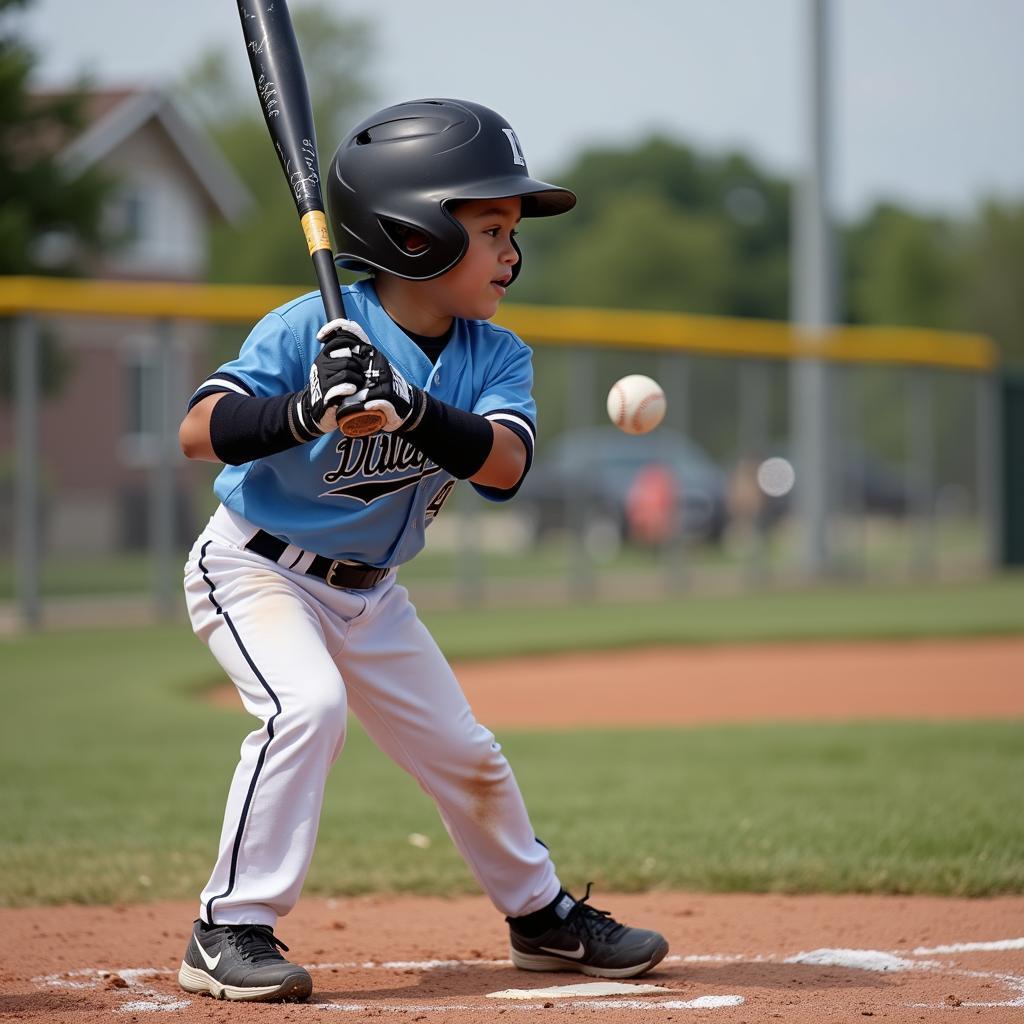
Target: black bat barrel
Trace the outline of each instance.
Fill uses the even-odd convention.
[[[285,0],[238,0],[238,8],[254,83],[267,126],[298,212],[329,320],[343,316],[343,309],[324,211],[312,109],[300,54]]]

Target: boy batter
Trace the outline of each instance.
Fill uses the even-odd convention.
[[[352,709],[374,741],[433,797],[449,833],[487,895],[509,922],[512,962],[526,970],[576,970],[599,977],[632,977],[658,964],[669,948],[662,935],[622,925],[562,889],[547,849],[536,839],[514,776],[493,735],[476,721],[444,657],[416,614],[395,571],[423,548],[425,531],[460,478],[487,498],[502,502],[515,494],[532,461],[535,426],[530,349],[513,333],[488,323],[521,265],[515,229],[521,217],[560,215],[576,204],[573,192],[530,178],[515,132],[498,114],[476,103],[441,99],[398,104],[366,119],[341,143],[329,171],[328,200],[339,265],[371,275],[343,291],[346,319],[326,324],[318,292],[273,310],[256,325],[236,358],[211,375],[193,395],[179,435],[186,456],[226,464],[214,487],[222,503],[189,554],[184,585],[193,627],[235,683],[244,705],[262,724],[246,738],[229,793],[219,851],[178,976],[183,989],[239,1000],[299,1000],[313,991],[309,973],[282,957],[274,926],[297,902],[314,848],[326,777],[344,742],[347,710]],[[336,430],[339,414],[366,408],[385,414],[381,432],[351,439]]]

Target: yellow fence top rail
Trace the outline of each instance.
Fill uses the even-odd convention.
[[[495,320],[529,340],[571,345],[583,343],[603,347],[639,347],[656,350],[678,350],[702,355],[783,359],[816,358],[839,362],[902,363],[981,371],[994,369],[1000,360],[995,345],[984,335],[900,327],[859,327],[837,326],[810,335],[788,322],[641,311],[506,305]]]
[[[993,370],[999,363],[996,346],[984,335],[898,327],[834,327],[810,335],[791,323],[664,312],[512,305],[504,306],[495,320],[532,343],[543,343],[687,352],[711,356],[784,359],[817,358],[836,362],[909,364],[979,371]],[[217,285],[25,277],[0,277],[0,317],[24,314],[76,314],[254,323],[268,311],[309,290],[296,286]]]
[[[0,315],[25,313],[106,315],[136,318],[166,318],[221,322],[255,322],[267,312],[308,290],[298,286],[205,285],[176,282],[146,282],[47,278],[41,277],[0,277]]]

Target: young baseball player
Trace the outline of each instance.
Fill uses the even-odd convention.
[[[467,480],[488,500],[512,498],[531,463],[536,429],[530,350],[517,336],[488,322],[521,267],[515,229],[521,217],[558,215],[574,207],[573,192],[530,178],[516,134],[501,116],[475,103],[438,99],[399,104],[364,120],[341,144],[330,167],[327,194],[339,265],[370,274],[342,291],[346,317],[326,324],[320,293],[310,293],[271,312],[254,327],[237,357],[213,373],[195,392],[179,433],[186,456],[225,464],[214,485],[221,504],[190,551],[184,583],[193,628],[235,683],[245,707],[261,724],[246,738],[230,788],[218,854],[178,976],[183,989],[238,1000],[302,1000],[313,991],[308,971],[284,959],[274,926],[296,903],[313,853],[325,780],[343,745],[349,708],[374,740],[434,798],[449,833],[484,890],[509,923],[513,963],[524,970],[574,970],[598,977],[625,978],[645,973],[665,956],[668,944],[659,934],[625,926],[562,888],[546,847],[536,838],[514,776],[492,733],[477,723],[450,668],[396,578],[398,568],[415,556],[457,480]],[[367,437],[347,437],[336,425],[355,409],[380,412],[384,427]]]

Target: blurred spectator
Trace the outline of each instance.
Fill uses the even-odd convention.
[[[677,494],[677,482],[670,468],[661,463],[654,463],[644,467],[638,471],[629,488],[626,501],[626,513],[628,533],[631,540],[649,546],[660,546],[665,544],[677,534],[682,526],[677,510],[682,509],[681,496]]]
[[[729,511],[730,533],[740,546],[756,544],[766,540],[769,532],[779,517],[777,503],[766,495],[758,481],[758,470],[762,462],[762,456],[756,452],[745,455],[738,460],[729,478],[727,497]]]

